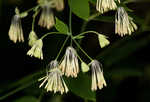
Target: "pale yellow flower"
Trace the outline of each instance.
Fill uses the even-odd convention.
[[[57,11],[62,11],[64,8],[64,0],[53,0],[54,2],[55,7]]]
[[[119,7],[117,10],[116,16],[115,19],[115,33],[120,35],[121,36],[127,35],[131,35],[131,33],[135,31],[136,29],[137,31],[137,25],[134,23],[132,18],[128,16],[128,15],[124,8],[123,7]]]
[[[32,47],[27,53],[27,55],[31,56],[32,57],[33,56],[40,59],[43,59],[43,50],[42,52],[43,43],[41,39],[38,40],[34,43]]]
[[[69,76],[73,77],[77,77],[77,75],[79,72],[79,66],[78,61],[77,54],[74,48],[72,47],[68,47],[66,50],[66,52],[63,60],[60,65],[60,69],[62,70],[63,74],[65,74],[68,78]]]
[[[91,63],[92,77],[92,82],[91,89],[92,91],[96,91],[98,87],[100,89],[102,89],[105,85],[106,87],[106,83],[104,78],[102,68],[101,70],[102,65],[100,64],[101,63],[96,60],[93,60]]]
[[[110,10],[114,10],[118,7],[117,6],[115,2],[115,0],[101,0],[97,0],[96,7],[97,11],[101,12],[99,13],[104,13]],[[120,0],[116,0],[116,1],[120,2]]]
[[[42,6],[42,10],[40,18],[38,24],[42,27],[49,29],[53,27],[55,23],[55,21],[52,9],[50,5],[48,4],[44,4],[46,5]]]
[[[38,39],[38,38],[35,32],[33,31],[31,31],[29,35],[29,39],[28,37],[29,41],[28,44],[30,44],[28,45],[32,47],[34,44]]]
[[[21,23],[21,19],[19,15],[17,13],[12,19],[9,31],[9,36],[10,40],[12,40],[15,44],[18,40],[20,42],[24,42],[23,32]]]
[[[54,93],[58,92],[62,93],[61,94],[69,92],[68,91],[68,89],[66,85],[64,79],[63,81],[62,72],[61,73],[60,69],[58,69],[58,62],[55,60],[51,62],[49,66],[49,71],[46,76],[38,80],[41,81],[39,80],[44,80],[40,85],[39,87],[42,87],[46,82],[45,89],[48,91],[53,91]]]

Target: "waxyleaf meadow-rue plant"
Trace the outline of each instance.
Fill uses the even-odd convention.
[[[138,28],[132,17],[127,14],[131,11],[122,0],[37,0],[37,5],[34,7],[27,10],[23,12],[19,10],[19,6],[15,8],[10,27],[8,34],[11,41],[15,43],[24,42],[25,39],[28,39],[28,44],[30,48],[27,53],[28,56],[37,58],[43,61],[45,55],[43,52],[44,43],[43,42],[47,36],[56,34],[58,37],[60,34],[65,36],[66,38],[59,51],[55,58],[56,59],[49,59],[51,60],[45,69],[45,76],[41,76],[38,80],[39,88],[45,89],[47,92],[64,94],[70,91],[69,84],[66,83],[67,78],[75,79],[79,77],[79,73],[86,73],[82,75],[84,75],[88,72],[90,72],[90,85],[90,89],[93,93],[93,91],[100,90],[105,87],[109,84],[105,78],[105,71],[103,67],[101,62],[95,58],[90,57],[86,52],[81,46],[80,41],[82,39],[89,34],[94,34],[98,37],[100,47],[103,48],[110,44],[108,38],[105,34],[90,30],[90,31],[81,30],[83,31],[76,34],[71,33],[73,29],[72,24],[73,21],[72,16],[73,13],[80,18],[87,22],[109,11],[114,11],[117,13],[114,15],[115,19],[115,33],[122,37],[130,35],[138,29]],[[91,1],[95,3],[95,8],[96,14],[87,15],[85,14],[80,14],[76,9],[74,5],[76,5],[75,2],[79,2],[81,1],[87,4]],[[32,25],[30,33],[28,34],[28,38],[24,37],[23,29],[21,20],[29,16],[31,13],[32,11],[32,20],[31,25]],[[64,9],[66,5],[70,7],[68,20],[70,24],[66,24],[56,16],[54,12],[61,13]],[[39,36],[38,33],[35,29],[35,21],[41,27],[46,29],[50,32],[45,34],[44,35],[44,31],[42,36]],[[79,52],[85,55],[89,61],[85,60],[81,58]],[[57,32],[50,31],[56,27]],[[35,20],[38,15],[39,17],[38,21]],[[65,47],[68,41],[69,43],[68,47]],[[61,54],[64,57],[60,57]],[[62,51],[65,50],[65,53]]]

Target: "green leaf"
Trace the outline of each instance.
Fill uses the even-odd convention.
[[[70,8],[71,8],[73,13],[77,16],[85,20],[88,20],[88,18],[90,14],[90,10],[88,1],[90,0],[69,0],[68,0]],[[71,1],[72,1],[72,5],[71,6]]]
[[[68,27],[64,22],[60,20],[56,17],[56,21],[55,28],[60,32],[66,34],[68,34],[69,30],[68,31]]]
[[[83,75],[84,74],[79,74],[77,78],[73,79],[75,78],[66,78],[66,80],[65,81],[70,91],[71,91],[78,96],[79,96],[87,100],[96,101],[96,93],[92,91],[91,90],[91,78],[85,74]]]
[[[22,97],[14,101],[15,102],[38,102],[38,99],[32,96],[25,96],[23,97]]]
[[[104,35],[100,34],[98,36],[99,43],[101,47],[102,48],[110,44],[109,40],[105,39],[108,38]]]
[[[82,62],[81,65],[82,72],[88,72],[89,70],[89,66],[84,62]]]

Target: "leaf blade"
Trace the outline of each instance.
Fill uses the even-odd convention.
[[[56,18],[56,22],[55,27],[59,32],[66,34],[68,34],[69,30],[67,25],[62,21],[56,17],[54,18]]]
[[[70,7],[73,13],[77,16],[85,20],[88,20],[89,14],[90,16],[90,13],[89,2],[88,4],[89,0],[71,0],[73,1],[69,0],[68,0],[69,4]]]

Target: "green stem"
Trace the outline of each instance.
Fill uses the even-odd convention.
[[[62,46],[56,58],[56,60],[57,60],[63,49],[69,37],[68,35]]]
[[[98,13],[91,15],[87,20],[83,22],[83,24],[81,28],[81,32],[83,32],[85,30],[86,26],[88,23],[90,21],[101,14],[101,13],[98,12]]]
[[[72,11],[71,6],[72,8],[72,0],[70,0],[70,5],[69,18],[69,31],[72,36]]]
[[[23,12],[22,13],[28,12],[27,13],[34,10],[36,8],[40,6],[38,5],[34,6],[34,7],[27,10]]]
[[[72,40],[73,36],[71,34],[70,41],[71,39],[70,46],[72,46]]]
[[[97,35],[99,35],[99,33],[95,31],[87,31],[82,33],[81,33],[73,37],[73,39],[75,39],[80,36],[82,36],[88,33],[93,33]]]
[[[78,54],[77,55],[77,56],[81,62],[84,62]]]
[[[59,32],[50,32],[45,34],[40,38],[43,39],[46,37],[46,36],[54,34],[61,34],[66,35],[66,34]]]
[[[84,21],[82,25],[80,33],[81,32],[83,32],[86,28],[87,25],[89,21]]]
[[[96,17],[102,14],[99,12],[97,13],[96,13],[92,15],[88,18],[88,21],[90,21]]]
[[[88,58],[92,61],[93,59],[85,52],[77,42],[74,38],[73,40],[77,46]]]
[[[71,39],[70,40],[70,46],[72,46],[72,37],[73,39],[72,34],[72,8],[71,10],[72,4],[72,0],[70,0],[70,5],[69,18],[69,34]]]
[[[39,12],[39,10],[37,10],[33,16],[32,27],[32,31],[34,31],[35,19]]]

